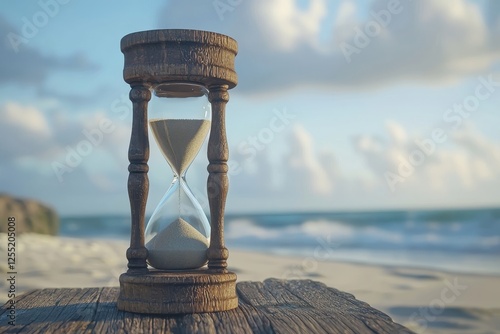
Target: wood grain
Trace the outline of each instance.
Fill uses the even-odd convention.
[[[141,275],[125,273],[120,276],[120,292],[117,305],[119,310],[139,313],[154,314],[200,313],[209,312],[224,311],[236,308],[238,304],[236,292],[236,274],[227,272],[223,273],[207,269],[202,269],[186,271],[167,271],[151,269],[149,273]]]
[[[237,76],[234,65],[238,47],[235,40],[225,35],[206,31],[182,29],[168,29],[164,30],[155,30],[131,33],[121,39],[121,49],[125,57],[124,78],[127,83],[142,82],[148,82],[154,84],[165,82],[186,82],[199,83],[207,87],[211,85],[218,85],[222,84],[232,88],[237,85]]]
[[[118,311],[116,304],[119,288],[51,289],[38,290],[22,295],[17,302],[17,318],[15,326],[7,325],[5,304],[0,313],[0,333],[231,333],[235,334],[244,333],[354,333],[412,333],[409,329],[391,321],[390,317],[348,294],[326,286],[321,283],[308,280],[289,281],[273,279],[269,279],[263,282],[241,282],[236,285],[240,304],[237,309],[222,312],[161,316],[163,315],[143,315]]]

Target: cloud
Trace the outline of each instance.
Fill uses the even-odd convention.
[[[42,112],[33,106],[24,106],[13,102],[9,102],[0,107],[0,118],[3,120],[0,123],[0,132],[2,136],[0,143],[0,152],[2,152],[2,160],[33,155],[39,155],[48,150],[51,150],[53,143],[51,131],[49,125]]]
[[[271,50],[288,51],[293,51],[298,47],[305,43],[309,43],[312,37],[317,36],[320,32],[320,24],[326,13],[326,4],[324,0],[311,0],[308,7],[304,9],[298,8],[294,2],[287,0],[276,0],[272,1],[267,1],[265,4],[260,1],[255,6],[256,17],[260,18],[261,28],[268,40],[267,45],[271,47]]]
[[[267,144],[264,149],[256,151],[256,155],[249,155],[237,145],[231,151],[231,161],[239,166],[235,173],[230,171],[230,187],[229,208],[238,207],[244,210],[288,210],[292,208],[305,208],[312,204],[318,199],[329,198],[333,191],[338,170],[334,156],[328,153],[320,154],[316,152],[312,136],[301,124],[297,123],[280,133],[280,139]],[[277,147],[282,144],[286,150],[278,153]]]
[[[15,159],[31,155],[38,157],[43,157],[49,160],[65,152],[67,146],[76,146],[81,140],[88,140],[88,137],[94,136],[98,142],[98,147],[106,147],[111,148],[120,143],[128,144],[130,132],[130,125],[123,122],[113,115],[107,115],[105,110],[93,110],[93,112],[83,113],[75,116],[60,110],[56,106],[49,112],[43,108],[28,104],[22,104],[11,100],[0,106],[0,116],[2,120],[0,124],[0,132],[2,136],[0,143],[0,150],[5,158]],[[112,136],[102,135],[102,139],[97,134],[105,119],[111,129]]]
[[[290,133],[287,144],[290,148],[290,152],[284,159],[284,166],[289,166],[284,170],[285,180],[295,180],[292,182],[286,182],[287,192],[301,193],[305,196],[322,196],[329,195],[333,189],[333,183],[332,174],[327,171],[320,158],[314,148],[313,139],[310,133],[301,125],[295,124]],[[325,161],[330,157],[324,156]]]
[[[273,146],[266,147],[267,153],[260,152],[252,162],[252,168],[242,170],[241,174],[231,177],[231,186],[230,207],[243,207],[247,210],[308,210],[376,208],[382,209],[425,207],[471,207],[479,205],[498,205],[498,187],[500,187],[500,143],[492,141],[479,132],[471,125],[464,125],[458,130],[446,133],[445,142],[435,144],[435,148],[428,149],[430,153],[423,153],[424,161],[413,166],[412,171],[403,175],[402,180],[395,185],[395,190],[391,191],[385,175],[388,171],[399,176],[399,169],[402,164],[408,165],[412,155],[423,146],[428,138],[411,133],[399,123],[388,120],[383,135],[364,135],[353,138],[353,148],[365,164],[365,170],[352,175],[348,171],[352,163],[338,159],[338,152],[331,150],[319,152],[315,149],[311,133],[299,123],[288,129],[284,140],[289,153],[281,155],[276,164],[270,162],[270,156],[275,153]],[[272,184],[270,175],[281,175],[280,182]],[[232,150],[232,158],[238,155],[237,150]]]
[[[356,14],[358,10],[356,4],[353,0],[342,0],[337,9],[337,13],[335,19],[335,29],[341,28],[347,25],[350,25],[354,23],[356,19]]]
[[[116,90],[102,84],[91,93],[78,91],[76,83],[73,88],[67,84],[62,87],[50,87],[47,83],[52,81],[52,76],[62,73],[72,72],[81,74],[94,73],[99,67],[88,59],[84,52],[79,51],[67,56],[50,55],[30,46],[26,43],[12,44],[11,37],[21,38],[22,34],[0,15],[0,35],[2,39],[0,46],[0,88],[15,85],[15,89],[32,90],[39,99],[50,99],[65,103],[67,108],[76,109],[86,106],[94,106],[108,102],[109,97],[117,94]]]
[[[112,171],[89,172],[86,168],[77,168],[65,178],[64,182],[59,182],[45,160],[33,159],[29,161],[0,161],[0,181],[2,191],[22,197],[35,198],[41,199],[55,207],[60,215],[76,214],[103,213],[107,214],[126,213],[129,207],[127,195],[126,182],[128,171],[124,168]]]
[[[0,85],[13,84],[27,85],[34,86],[38,88],[43,84],[51,72],[60,70],[67,71],[91,71],[97,69],[96,65],[91,63],[83,53],[78,53],[65,57],[59,57],[43,55],[37,50],[23,44],[19,45],[19,49],[17,53],[9,38],[13,34],[20,36],[22,35],[0,15],[0,35],[4,39],[0,45],[0,74]]]
[[[360,136],[354,139],[354,147],[363,158],[373,177],[379,186],[389,189],[392,178],[387,179],[387,173],[391,173],[398,181],[393,183],[395,196],[400,196],[414,199],[415,203],[422,200],[427,203],[437,203],[448,202],[451,206],[454,200],[462,200],[467,199],[472,203],[479,201],[491,203],[492,185],[500,186],[500,143],[493,142],[475,129],[470,125],[453,132],[447,133],[444,142],[430,144],[429,139],[410,134],[401,125],[394,122],[387,122],[386,129],[389,139],[384,139],[370,135]]]
[[[126,173],[128,143],[130,138],[130,125],[99,110],[76,117],[71,117],[66,113],[60,112],[48,113],[32,105],[25,105],[14,102],[8,102],[0,106],[0,116],[3,120],[0,124],[0,132],[2,136],[0,143],[0,151],[2,158],[0,162],[0,169],[6,173],[11,180],[16,180],[12,190],[7,186],[13,182],[2,183],[3,190],[15,192],[24,188],[33,190],[32,179],[39,178],[45,179],[40,183],[56,184],[62,182],[72,184],[76,182],[72,179],[83,176],[86,183],[95,185],[94,194],[100,189],[103,191],[121,185]],[[54,167],[54,163],[68,168],[61,171],[59,178]],[[78,187],[71,191],[79,192]],[[20,176],[13,178],[13,174]]]
[[[478,180],[494,180],[500,176],[500,146],[496,143],[491,142],[474,128],[470,126],[463,130],[452,135],[453,141],[469,152],[469,163],[474,166],[473,171]]]
[[[304,85],[346,89],[371,88],[401,82],[414,81],[440,84],[455,81],[485,71],[498,60],[500,45],[493,42],[499,38],[500,31],[487,22],[497,22],[498,15],[491,12],[483,13],[479,4],[464,0],[448,1],[422,0],[418,1],[401,0],[397,11],[389,17],[385,28],[374,19],[374,13],[387,12],[388,4],[387,0],[375,0],[371,2],[368,13],[360,12],[353,1],[342,1],[336,7],[323,0],[309,1],[305,7],[297,2],[290,0],[261,0],[240,2],[221,8],[216,7],[214,2],[189,1],[170,1],[162,11],[159,20],[159,28],[185,28],[211,30],[227,34],[238,40],[240,52],[237,58],[237,68],[240,78],[239,91],[249,93],[266,93],[280,91]],[[361,44],[359,34],[365,34],[370,25],[379,27],[378,33]],[[356,48],[357,52],[351,53],[345,51],[346,44]],[[489,6],[498,13],[498,5],[491,1]],[[333,35],[330,40],[325,41],[324,35]],[[335,22],[332,26],[326,23],[333,18]]]

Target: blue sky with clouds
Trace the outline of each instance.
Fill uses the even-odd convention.
[[[127,155],[131,118],[128,89],[122,78],[123,58],[119,48],[120,39],[129,32],[165,28],[187,28],[208,30],[228,34],[239,42],[239,52],[236,64],[240,83],[231,93],[227,118],[228,134],[231,152],[231,185],[227,211],[293,211],[496,206],[500,205],[500,114],[498,110],[500,99],[500,6],[498,1],[453,0],[293,1],[289,0],[151,1],[119,1],[42,0],[29,2],[1,3],[0,8],[0,34],[4,40],[0,47],[0,191],[22,196],[38,198],[54,206],[63,214],[128,213],[127,180]],[[171,173],[152,141],[148,211],[152,211],[170,182]],[[196,193],[204,192],[206,158],[202,152],[188,172],[188,178]]]

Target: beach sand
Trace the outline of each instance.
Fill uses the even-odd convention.
[[[500,276],[477,275],[439,272],[441,271],[320,261],[311,257],[295,257],[281,256],[230,249],[229,268],[238,274],[238,281],[261,281],[270,277],[286,279],[309,279],[323,282],[330,287],[351,293],[358,299],[362,300],[390,315],[394,320],[420,333],[500,333]],[[29,234],[16,237],[16,289],[18,294],[32,289],[74,287],[118,286],[118,276],[126,270],[126,259],[124,254],[129,244],[125,241],[76,239]],[[7,263],[7,240],[5,234],[0,234],[0,270],[5,278],[9,269]],[[8,282],[3,278],[0,282],[0,301],[4,303],[7,299]]]

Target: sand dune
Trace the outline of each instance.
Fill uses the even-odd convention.
[[[420,333],[500,333],[500,277],[496,276],[461,274],[418,269],[376,266],[334,262],[324,262],[309,258],[278,256],[231,249],[230,254],[229,268],[237,273],[239,281],[260,280],[270,277],[289,279],[311,279],[323,282],[329,286],[354,294],[358,298],[387,313],[396,321]],[[17,275],[16,288],[18,293],[34,289],[50,287],[57,288],[72,287],[117,286],[119,275],[126,270],[125,252],[129,244],[124,241],[63,238],[31,234],[25,234],[16,239],[16,265]],[[0,270],[5,276],[9,269],[7,265],[7,242],[5,234],[0,234]],[[7,298],[7,280],[0,280],[0,301],[5,302]]]

